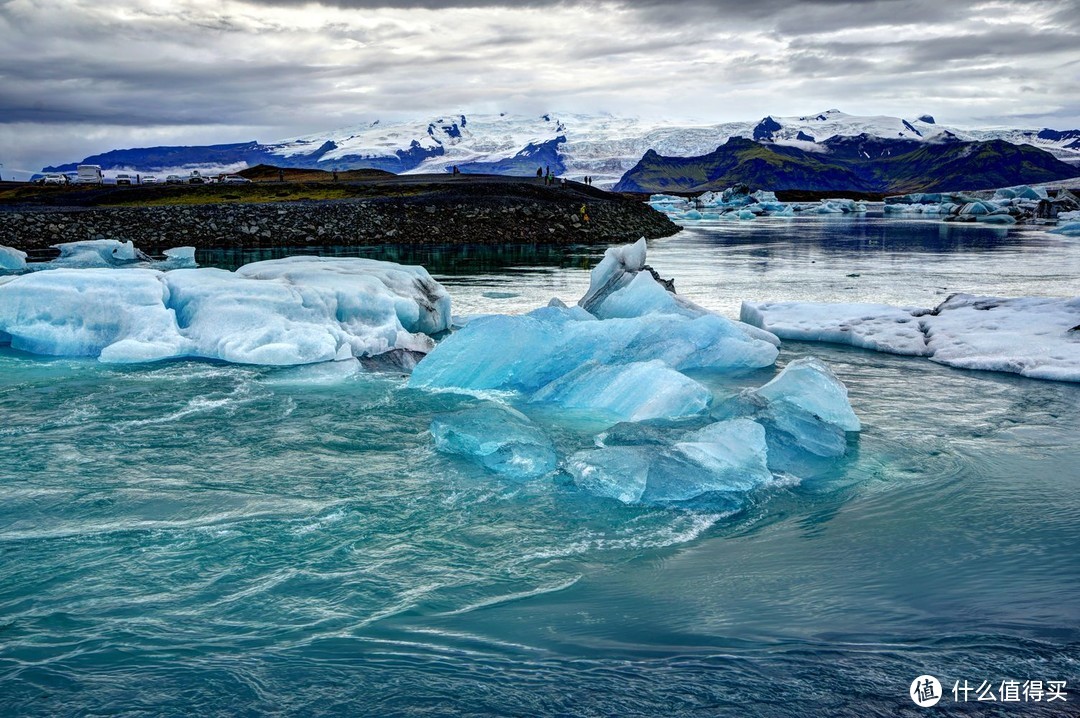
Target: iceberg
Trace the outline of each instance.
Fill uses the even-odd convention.
[[[471,459],[500,475],[521,480],[536,478],[554,471],[559,460],[550,439],[525,415],[509,407],[490,403],[449,414],[440,415],[433,420],[430,428],[437,450],[444,453],[460,455]]]
[[[338,308],[358,321],[370,317],[355,301],[378,297],[382,301],[369,304],[368,311],[377,305],[381,312],[384,302],[392,306],[398,320],[407,331],[433,335],[449,329],[451,316],[451,299],[447,291],[421,266],[405,266],[390,262],[361,258],[342,259],[338,258],[298,256],[247,264],[236,270],[236,275],[245,278],[279,282],[296,287],[315,289],[322,293],[333,293],[342,306]]]
[[[12,348],[37,354],[98,357],[103,362],[145,362],[184,356],[192,350],[192,343],[180,334],[174,311],[168,307],[169,293],[158,271],[141,269],[119,272],[110,269],[57,270],[19,276],[0,286],[0,331],[8,335]]]
[[[102,268],[115,267],[151,261],[150,257],[134,247],[131,241],[123,242],[113,239],[100,239],[74,242],[52,245],[61,252],[59,257],[46,264],[48,268]]]
[[[664,504],[684,502],[715,494],[724,495],[730,508],[740,505],[742,495],[771,481],[772,475],[768,468],[765,430],[759,423],[746,419],[733,419],[712,424],[690,434],[668,447],[644,446],[613,446],[577,452],[567,459],[565,467],[578,488],[596,495],[616,499],[625,503]]]
[[[425,332],[445,332],[450,320],[449,296],[423,269],[370,260],[301,258],[301,263],[279,260],[248,265],[234,273],[216,269],[179,269],[167,272],[150,269],[60,269],[17,276],[0,285],[0,327],[15,348],[42,354],[98,357],[103,362],[142,362],[181,357],[208,358],[240,363],[288,365],[373,356],[396,350],[427,352],[435,343]],[[79,256],[117,249],[117,244],[97,244],[70,254]],[[186,262],[183,251],[176,259]]]
[[[959,368],[1011,372],[1034,378],[1065,381],[1080,381],[1080,309],[1080,298],[998,298],[958,294],[950,297],[934,309],[901,308],[884,305],[865,305],[801,303],[743,303],[742,320],[768,330],[785,339],[836,342],[889,353],[925,356],[936,362]]]
[[[845,431],[858,432],[862,427],[849,402],[846,387],[824,363],[813,357],[805,357],[790,362],[779,375],[765,385],[755,390],[755,395],[766,400],[772,408],[782,405],[810,414],[824,423],[833,425]]]
[[[596,308],[603,304],[609,295],[628,285],[645,266],[647,247],[645,238],[641,238],[636,243],[607,249],[603,258],[590,273],[590,288],[577,304],[592,314]]]
[[[696,317],[646,314],[640,317],[599,320],[580,308],[546,307],[521,316],[493,315],[476,318],[442,341],[417,366],[409,383],[415,387],[479,390],[497,389],[531,393],[589,361],[606,364],[660,361],[675,370],[702,369],[729,371],[770,366],[779,352],[773,342],[751,337],[736,323],[713,314]]]
[[[764,329],[784,339],[799,341],[816,341],[843,344],[878,351],[903,355],[926,356],[928,352],[918,318],[927,311],[912,307],[895,307],[881,304],[855,303],[772,302],[759,303],[743,302],[740,311],[741,321]]]
[[[660,418],[674,418],[702,414],[712,402],[712,394],[705,386],[668,367],[663,361],[655,361],[610,365],[589,362],[546,385],[532,395],[530,402],[554,403],[566,408],[603,413],[622,420],[637,421]]]
[[[1071,237],[1080,237],[1080,222],[1069,222],[1048,231],[1053,234],[1058,234]]]
[[[21,271],[26,269],[26,253],[22,251],[6,246],[0,246],[0,270],[15,271]]]

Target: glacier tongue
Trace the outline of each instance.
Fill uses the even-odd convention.
[[[450,296],[422,269],[360,259],[303,260],[260,262],[240,268],[236,273],[215,269],[182,269],[166,272],[149,269],[58,269],[13,277],[0,285],[0,333],[10,336],[11,346],[34,353],[97,357],[106,362],[141,362],[180,357],[210,358],[240,363],[291,365],[377,355],[394,350],[427,351],[435,344],[428,334],[447,330],[450,322]],[[83,247],[69,256],[78,256],[127,251],[120,243]],[[175,258],[186,262],[185,251]]]

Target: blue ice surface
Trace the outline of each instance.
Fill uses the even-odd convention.
[[[847,432],[860,432],[861,424],[851,407],[846,388],[824,363],[812,356],[791,361],[780,374],[764,386],[745,391],[740,395],[718,405],[713,413],[716,418],[744,417],[753,419],[765,427],[769,450],[770,469],[804,476],[819,471],[847,452]]]
[[[546,475],[556,469],[558,458],[551,441],[540,428],[520,412],[510,407],[488,403],[460,411],[436,416],[430,427],[437,448],[440,452],[465,456],[492,471],[508,478],[524,480]]]
[[[416,366],[409,385],[421,388],[496,389],[532,393],[589,361],[606,364],[660,361],[675,370],[700,368],[729,371],[771,366],[777,354],[777,348],[767,341],[751,338],[728,320],[714,315],[692,318],[676,315],[647,315],[640,317],[599,320],[580,308],[545,307],[523,315],[494,315],[477,318],[444,340]]]
[[[1080,237],[1080,221],[1069,222],[1048,231],[1053,234],[1058,234],[1073,237]]]
[[[708,388],[657,360],[646,362],[634,362],[626,364],[606,365],[594,361],[586,363],[543,387],[532,395],[531,402],[554,403],[566,408],[603,413],[620,420],[636,421],[660,418],[676,418],[701,414],[711,405],[712,395]]]
[[[743,494],[771,482],[773,476],[768,467],[765,428],[750,419],[735,419],[715,423],[684,435],[669,446],[643,445],[609,446],[577,452],[567,459],[566,467],[579,489],[626,503],[665,504],[685,502],[720,493],[732,509],[741,503]]]

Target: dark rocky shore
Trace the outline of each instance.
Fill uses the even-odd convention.
[[[464,175],[460,176],[401,176],[346,183],[285,183],[193,187],[168,185],[85,189],[37,188],[6,192],[0,199],[0,244],[32,252],[58,243],[101,238],[133,241],[138,248],[154,253],[170,247],[236,248],[394,244],[568,244],[624,242],[673,235],[680,228],[642,202],[576,183],[548,185],[535,179]],[[330,199],[289,199],[304,196]]]

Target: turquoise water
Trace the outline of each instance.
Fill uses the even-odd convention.
[[[129,368],[0,352],[0,715],[492,715],[881,716],[922,714],[908,696],[909,683],[920,674],[937,675],[948,694],[935,713],[963,715],[1068,715],[1080,701],[1080,386],[956,370],[919,360],[822,345],[787,343],[779,364],[810,353],[824,359],[845,382],[865,429],[842,461],[817,476],[764,489],[739,513],[630,507],[575,492],[564,477],[522,484],[505,483],[465,461],[435,453],[427,429],[433,414],[469,406],[473,398],[411,391],[397,376],[342,376],[336,366],[274,369],[186,361]],[[1039,233],[946,234],[930,223],[885,224],[873,218],[845,223],[818,221],[700,229],[652,245],[649,261],[686,293],[730,314],[739,297],[789,299],[869,294],[914,303],[933,298],[942,277],[1022,290],[998,293],[1060,294],[1079,255],[1076,246]],[[524,251],[478,263],[445,249],[432,270],[469,311],[512,311],[579,294],[597,250],[580,248],[538,258]],[[952,701],[952,683],[1011,680],[1067,681],[1069,703],[967,704]],[[560,453],[590,446],[595,428],[565,423],[554,429]],[[772,370],[743,377],[700,376],[721,395],[764,382]],[[865,237],[886,232],[908,240],[884,249]]]

